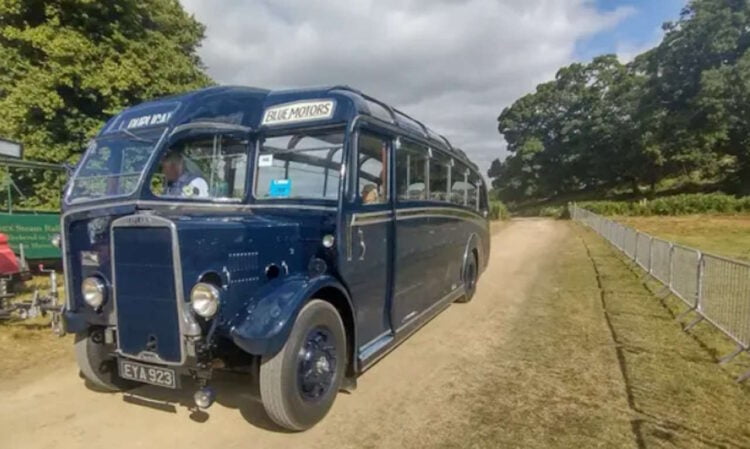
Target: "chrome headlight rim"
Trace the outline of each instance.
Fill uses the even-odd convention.
[[[199,282],[192,287],[190,295],[190,305],[193,312],[200,317],[205,319],[209,319],[215,316],[218,311],[221,293],[220,288],[211,283],[203,282]]]
[[[89,276],[82,281],[81,288],[81,293],[85,303],[95,310],[99,310],[106,301],[107,291],[107,287],[105,282],[100,276]]]

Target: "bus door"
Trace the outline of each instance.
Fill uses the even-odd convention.
[[[432,248],[438,243],[438,236],[432,226],[429,210],[427,209],[429,148],[424,145],[404,139],[395,152],[394,187],[396,202],[394,233],[395,237],[392,322],[396,330],[404,329],[418,318],[432,303],[436,299],[433,289],[440,274],[433,271],[436,264],[441,265],[443,261],[435,260]]]
[[[347,284],[354,302],[357,325],[357,348],[361,349],[363,359],[371,351],[376,351],[389,342],[393,335],[390,319],[390,309],[392,277],[393,208],[390,189],[389,171],[391,156],[391,140],[388,136],[361,128],[353,137],[352,152],[350,150],[348,168],[352,174],[348,183],[349,193],[346,198],[347,204],[345,218],[346,253],[340,266],[340,272]]]

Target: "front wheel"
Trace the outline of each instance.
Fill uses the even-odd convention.
[[[118,377],[116,360],[110,356],[110,352],[104,341],[104,336],[102,330],[94,328],[75,335],[75,355],[81,373],[88,382],[88,386],[95,390],[109,392],[122,391],[133,387],[135,384]]]
[[[299,431],[312,427],[326,415],[333,403],[342,381],[346,365],[346,335],[342,321],[336,309],[330,303],[315,299],[307,303],[299,313],[289,337],[280,351],[271,357],[263,357],[260,369],[260,394],[266,412],[273,421],[284,428]]]

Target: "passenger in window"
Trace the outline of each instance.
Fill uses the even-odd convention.
[[[362,188],[361,196],[363,204],[374,204],[380,202],[379,198],[379,194],[377,188],[374,184],[367,184]]]
[[[185,169],[185,163],[184,158],[181,152],[176,151],[169,151],[163,158],[161,162],[162,172],[166,181],[166,186],[164,192],[164,196],[200,198],[204,198],[209,196],[208,182],[198,174],[191,173]]]

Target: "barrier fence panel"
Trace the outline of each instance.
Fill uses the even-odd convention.
[[[699,276],[701,253],[696,250],[678,245],[673,245],[672,249],[671,266],[671,279],[669,287],[672,292],[692,308],[698,307],[698,296]]]
[[[700,313],[707,319],[742,346],[747,349],[750,344],[750,292],[750,265],[717,256],[703,254],[703,261],[704,266],[699,308]]]
[[[703,318],[738,344],[738,350],[723,359],[722,364],[731,359],[741,352],[750,350],[750,263],[741,262],[718,256],[703,253],[698,250],[654,237],[572,205],[571,216],[576,220],[589,226],[665,286],[700,316],[684,329],[688,330]],[[737,380],[741,381],[750,378],[750,371]]]
[[[631,228],[625,226],[623,230],[623,244],[622,249],[629,258],[634,259],[636,254],[637,238],[637,232]]]
[[[642,268],[648,272],[650,269],[650,256],[651,236],[641,232],[637,232],[636,243],[635,260],[638,265]]]
[[[650,257],[650,274],[655,278],[667,286],[670,284],[670,280],[672,251],[672,245],[670,242],[656,238],[651,238]]]

